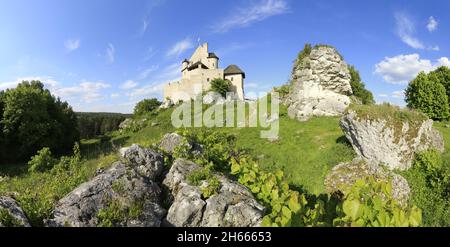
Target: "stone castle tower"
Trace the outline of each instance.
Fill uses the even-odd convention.
[[[213,53],[208,51],[208,44],[204,43],[198,47],[189,60],[185,59],[182,63],[181,80],[169,83],[164,86],[164,100],[169,99],[176,103],[181,100],[185,101],[189,100],[202,93],[209,90],[211,81],[217,78],[229,80],[232,85],[231,91],[235,93],[236,98],[240,100],[244,100],[244,85],[245,73],[236,65],[231,65],[224,69],[219,68],[219,58]]]

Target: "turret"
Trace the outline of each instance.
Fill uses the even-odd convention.
[[[183,71],[188,67],[189,63],[189,62],[186,58],[182,63],[182,71]]]
[[[215,69],[217,69],[219,66],[219,57],[214,53],[209,53],[207,59],[208,57],[208,60],[210,64],[210,68]]]

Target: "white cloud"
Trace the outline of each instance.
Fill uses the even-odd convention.
[[[385,98],[390,97],[386,94],[379,94],[378,97]]]
[[[37,81],[41,81],[44,85],[44,86],[52,91],[53,89],[57,88],[60,83],[52,78],[53,77],[46,76],[42,77],[38,76],[33,76],[35,77],[24,77],[18,78],[14,81],[4,82],[0,82],[0,91],[12,88],[14,88],[20,83],[23,81],[33,81],[33,80]]]
[[[410,54],[408,55],[400,55],[392,57],[387,57],[382,61],[375,65],[375,73],[381,76],[386,81],[390,83],[397,84],[405,84],[412,80],[416,75],[422,71],[428,72],[434,69],[439,66],[450,66],[450,60],[446,57],[442,57],[432,64],[432,61],[427,59],[421,59],[419,54]]]
[[[256,83],[245,83],[245,87],[249,89],[254,89],[258,88],[258,84]]]
[[[141,35],[144,35],[147,30],[149,26],[149,23],[147,19],[144,19],[142,24]]]
[[[110,86],[109,84],[102,82],[87,82],[85,81],[76,86],[71,87],[67,87],[57,88],[53,90],[54,94],[62,98],[81,98],[88,103],[104,98],[103,94],[101,94],[101,90],[109,88]]]
[[[81,43],[79,39],[68,39],[70,40],[66,40],[64,44],[65,48],[70,52],[76,50],[80,47]]]
[[[137,87],[139,84],[137,82],[130,80],[129,80],[125,82],[119,87],[122,89],[131,89]]]
[[[438,23],[433,16],[430,16],[428,21],[427,28],[429,32],[432,32],[436,30],[438,26]]]
[[[120,94],[118,93],[113,93],[109,96],[112,98],[116,98],[120,97]]]
[[[180,55],[187,50],[193,48],[194,44],[193,44],[191,39],[189,38],[187,38],[178,42],[170,49],[169,50],[166,55],[169,56],[178,56]]]
[[[106,51],[106,58],[109,64],[110,63],[114,63],[115,59],[115,52],[116,52],[114,47],[113,44],[109,43],[107,48]]]
[[[162,95],[164,85],[166,84],[164,83],[154,83],[138,88],[134,89],[133,91],[127,94],[128,96],[133,98],[136,97],[158,97]]]
[[[403,13],[396,13],[395,15],[397,30],[397,34],[401,39],[402,41],[411,47],[415,49],[425,49],[425,46],[421,41],[414,37],[415,31],[415,26],[413,22]]]
[[[146,79],[150,74],[159,69],[159,66],[157,65],[152,65],[152,66],[140,72],[139,76],[138,74],[138,79],[141,80]]]
[[[213,31],[218,32],[226,32],[232,29],[237,28],[247,27],[257,22],[262,21],[270,17],[277,15],[283,14],[287,12],[289,8],[285,0],[263,0],[252,3],[252,5],[244,8],[236,9],[231,16],[228,16],[218,23],[212,26]]]
[[[391,96],[392,98],[403,99],[405,96],[404,91],[394,91]]]

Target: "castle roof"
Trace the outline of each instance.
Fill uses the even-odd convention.
[[[219,57],[214,53],[209,53],[208,56],[208,58],[214,58],[219,59]]]
[[[244,79],[245,77],[245,73],[236,65],[229,65],[224,71],[224,75],[229,75],[242,74]]]
[[[210,69],[207,66],[200,61],[197,62],[191,65],[186,69],[191,70],[193,70],[198,68],[199,66],[199,65],[204,69]]]

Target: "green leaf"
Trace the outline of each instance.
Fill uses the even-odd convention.
[[[291,196],[289,200],[288,205],[292,212],[297,213],[301,208],[300,203],[298,201],[298,196],[295,194]]]
[[[416,227],[420,226],[422,223],[422,213],[420,209],[414,206],[411,210],[410,216],[409,218],[409,222],[411,226]]]
[[[362,214],[361,205],[359,201],[357,200],[352,200],[348,201],[345,201],[343,204],[343,209],[344,213],[352,218],[352,220],[354,220],[358,219],[361,215]]]
[[[285,218],[290,219],[291,219],[292,215],[292,213],[290,209],[285,206],[283,206],[282,209],[282,213]]]

